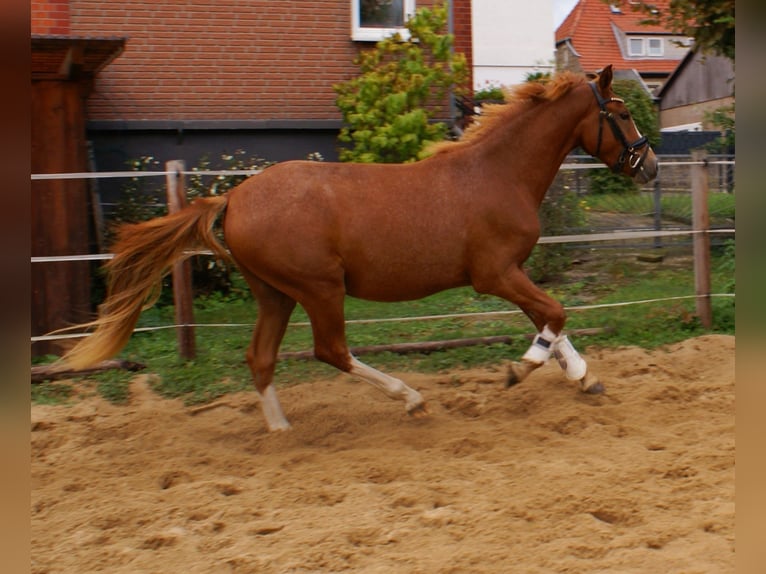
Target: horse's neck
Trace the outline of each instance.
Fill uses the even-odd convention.
[[[569,152],[578,145],[577,127],[585,110],[581,101],[573,97],[531,107],[521,112],[504,125],[498,126],[497,133],[485,141],[485,155],[498,169],[503,171],[507,181],[521,182],[537,205],[541,203],[559,168]]]

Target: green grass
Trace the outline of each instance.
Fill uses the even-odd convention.
[[[230,392],[252,388],[244,357],[256,316],[256,306],[250,298],[225,299],[219,296],[195,301],[195,323],[244,324],[220,328],[197,328],[197,358],[186,362],[178,357],[174,329],[135,333],[120,357],[146,364],[155,390],[163,396],[181,398],[189,404],[206,402]],[[381,353],[364,357],[365,362],[385,371],[435,372],[498,364],[521,356],[530,343],[525,336],[534,330],[527,318],[521,313],[493,318],[450,318],[438,320],[347,325],[347,334],[350,346],[435,340],[510,334],[514,341],[508,345],[477,346],[422,354]],[[694,291],[693,272],[688,257],[671,257],[663,263],[638,263],[633,256],[617,256],[605,250],[593,256],[593,262],[575,267],[567,278],[542,286],[567,307],[691,295]],[[603,334],[573,338],[578,348],[635,345],[651,348],[706,333],[696,317],[694,299],[596,309],[570,310],[567,329],[606,327]],[[346,306],[346,320],[419,316],[506,310],[515,308],[502,300],[464,288],[448,291],[417,301],[398,303],[374,303],[348,298]],[[336,370],[314,360],[281,360],[274,376],[278,385],[288,385],[337,374]],[[117,404],[127,400],[129,382],[136,374],[113,371],[87,377],[101,395]],[[310,327],[300,325],[308,320],[301,308],[297,308],[282,346],[281,351],[309,350],[312,344]],[[33,384],[32,395],[35,402],[64,402],[72,399],[71,383],[52,383]],[[714,299],[713,332],[734,334],[734,298]],[[718,256],[713,275],[713,293],[733,292],[733,258]],[[143,313],[139,327],[173,324],[173,307],[155,307]]]
[[[589,194],[585,200],[587,208],[594,211],[627,213],[641,215],[650,215],[654,213],[654,200],[652,192],[641,192],[626,194]],[[692,216],[692,199],[690,193],[674,193],[662,192],[660,206],[662,217],[667,220],[690,224]],[[717,192],[708,194],[708,209],[711,222],[714,226],[718,222],[735,221],[735,194]]]

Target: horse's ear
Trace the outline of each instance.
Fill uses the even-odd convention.
[[[611,63],[602,70],[599,76],[598,81],[600,90],[603,95],[606,95],[608,90],[611,85],[613,77],[612,67]]]

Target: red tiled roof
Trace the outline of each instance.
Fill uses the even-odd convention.
[[[557,29],[555,35],[556,45],[568,40],[579,56],[582,69],[588,72],[595,72],[608,64],[613,64],[615,69],[634,69],[640,73],[671,73],[684,55],[672,59],[655,57],[635,58],[625,58],[616,38],[613,26],[625,34],[675,36],[672,32],[661,26],[654,25],[648,26],[639,23],[647,17],[644,13],[637,11],[629,2],[621,2],[621,12],[615,13],[610,6],[602,0],[579,0],[568,16]],[[666,11],[671,0],[654,0],[653,4],[661,11]]]

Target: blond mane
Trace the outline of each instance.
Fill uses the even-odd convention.
[[[531,81],[508,88],[503,88],[506,104],[493,104],[484,106],[481,116],[468,127],[458,141],[447,141],[434,143],[425,150],[428,156],[457,149],[468,145],[492,130],[497,125],[527,106],[547,101],[555,101],[568,93],[572,88],[588,81],[585,76],[567,71],[558,74],[548,81]]]

